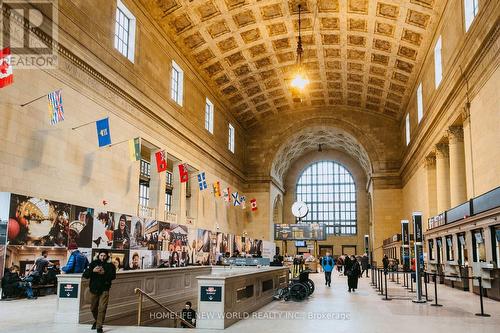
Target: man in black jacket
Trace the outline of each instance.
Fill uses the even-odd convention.
[[[111,286],[111,281],[115,279],[116,275],[115,266],[109,262],[109,252],[105,249],[100,249],[97,258],[88,266],[83,275],[84,278],[90,279],[89,286],[91,297],[91,311],[95,320],[92,329],[97,329],[98,333],[103,333],[103,323],[104,321],[109,299],[109,290]]]

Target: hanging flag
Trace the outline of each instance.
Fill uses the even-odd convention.
[[[0,88],[6,87],[7,86],[13,83],[13,71],[11,59],[11,55],[10,48],[4,48],[4,49],[0,51]]]
[[[213,190],[214,196],[219,197],[221,197],[221,193],[220,182],[218,181],[213,183]]]
[[[254,211],[258,210],[257,209],[257,203],[256,199],[251,199],[250,202],[251,206],[251,210]]]
[[[60,90],[56,90],[56,91],[49,93],[47,97],[48,97],[49,107],[49,112],[50,124],[53,125],[57,124],[59,122],[64,120],[64,112],[62,98],[62,91]]]
[[[236,208],[236,206],[240,206],[241,203],[239,197],[238,192],[233,192],[232,194],[233,204]]]
[[[129,146],[129,154],[131,161],[139,161],[141,157],[140,150],[140,138],[138,137],[133,139],[128,140]]]
[[[167,170],[167,166],[166,153],[163,149],[162,151],[157,151],[155,154],[156,161],[157,167],[157,172],[160,173]]]
[[[186,164],[184,163],[178,165],[179,169],[180,182],[182,183],[187,182],[189,178],[188,173],[188,169]]]
[[[198,179],[199,187],[200,191],[207,189],[207,184],[206,179],[205,172],[202,172],[197,175]]]
[[[107,117],[100,120],[96,121],[96,127],[98,139],[98,143],[99,147],[101,147],[106,146],[111,144],[111,140],[109,124],[109,118]]]
[[[228,186],[227,188],[223,190],[223,198],[225,202],[230,203],[231,201],[231,196],[230,189]]]
[[[240,196],[240,200],[241,206],[242,209],[246,209],[246,197],[244,196]]]

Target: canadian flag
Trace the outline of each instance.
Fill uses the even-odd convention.
[[[251,206],[251,210],[254,211],[258,210],[257,209],[257,203],[256,199],[251,199],[250,202]]]
[[[10,48],[6,48],[0,51],[0,88],[6,87],[7,86],[13,83],[13,71],[12,67],[11,58]]]

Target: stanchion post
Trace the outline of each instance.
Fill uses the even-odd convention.
[[[428,290],[427,286],[428,278],[429,275],[424,270],[424,277],[425,293],[426,301],[429,301],[428,294]]]
[[[481,313],[477,313],[474,315],[479,316],[486,317],[490,317],[490,315],[485,313],[484,314],[483,296],[482,279],[482,277],[478,277],[479,286],[480,294],[480,301]]]
[[[387,277],[388,273],[384,272],[384,276],[385,290],[385,297],[381,299],[387,301],[392,300],[388,298],[388,294],[387,281]]]
[[[396,281],[397,279],[396,284],[400,284],[399,281],[399,271],[400,270],[396,271]]]
[[[435,296],[434,294],[435,299],[435,303],[431,304],[431,306],[434,306],[439,307],[443,305],[439,304],[438,305],[437,294],[437,275],[438,274],[434,273],[434,286]]]
[[[413,290],[413,279],[410,273],[410,293],[411,293],[415,292]]]

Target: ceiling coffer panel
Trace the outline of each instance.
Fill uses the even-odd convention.
[[[367,112],[383,114],[400,119],[407,104],[418,73],[431,42],[444,2],[429,0],[241,0],[138,0],[169,39],[173,40],[185,56],[204,78],[242,125],[251,126],[257,123],[265,114],[291,111],[297,108],[312,107],[333,108],[338,105],[352,106]],[[288,86],[295,70],[298,29],[298,3],[302,4],[302,30],[304,51],[303,62],[311,82],[300,103],[294,103]],[[238,103],[234,103],[236,93],[240,93]]]

